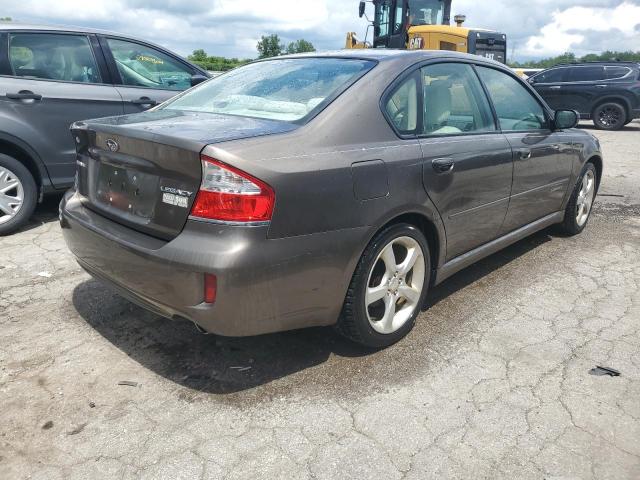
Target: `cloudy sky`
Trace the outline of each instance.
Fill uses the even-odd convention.
[[[185,55],[197,48],[203,48],[211,55],[248,58],[256,57],[255,44],[262,34],[278,33],[285,42],[303,38],[309,40],[320,50],[342,48],[346,31],[357,31],[362,38],[367,23],[357,18],[358,0],[49,0],[0,0],[0,17],[9,16],[18,21],[86,26],[111,30],[143,37]],[[467,14],[467,25],[498,30],[509,34],[509,58],[520,60],[554,55],[570,50],[580,55],[607,50],[640,50],[640,0],[498,0],[492,1],[454,0],[452,12]]]

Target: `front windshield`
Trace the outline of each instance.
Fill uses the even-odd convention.
[[[307,57],[278,59],[258,62],[243,66],[211,80],[191,90],[171,101],[162,108],[169,110],[185,110],[297,122],[325,102],[341,92],[376,64],[372,61],[357,59]]]
[[[409,0],[409,21],[410,25],[441,25],[443,21],[445,3],[441,0]]]

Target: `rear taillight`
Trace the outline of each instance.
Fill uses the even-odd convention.
[[[271,219],[275,202],[275,193],[270,186],[242,171],[206,156],[202,155],[201,159],[203,175],[202,182],[191,211],[192,216],[208,219],[235,222],[258,222],[267,221]]]

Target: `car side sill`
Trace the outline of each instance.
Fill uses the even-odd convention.
[[[447,262],[439,269],[437,270],[434,285],[436,285],[463,269],[480,260],[538,231],[554,224],[560,223],[564,217],[564,212],[555,212],[539,219],[507,234],[488,243],[474,249]]]

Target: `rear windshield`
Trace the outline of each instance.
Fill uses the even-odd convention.
[[[213,79],[179,96],[161,108],[172,110],[180,110],[206,112],[295,122],[301,120],[322,108],[374,66],[376,62],[359,59],[323,58],[292,58],[258,62],[241,67]]]

